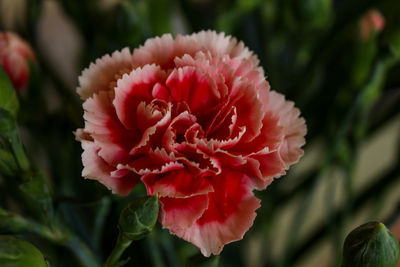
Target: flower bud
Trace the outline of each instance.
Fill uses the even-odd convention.
[[[17,35],[13,33],[9,32],[0,33],[0,63],[8,74],[14,86],[17,90],[21,90],[27,87],[29,77],[29,60],[35,60],[35,56],[31,47],[28,43]]]
[[[343,249],[343,262],[342,267],[396,267],[399,257],[400,249],[398,240],[395,237],[385,226],[385,225],[379,222],[369,222],[358,227],[351,232],[346,238]]]
[[[4,235],[6,236],[0,236],[0,265],[3,267],[24,267],[28,266],[37,267],[47,267],[47,264],[41,252],[37,248],[27,241],[10,236]]]
[[[119,225],[122,233],[125,237],[131,240],[138,240],[143,238],[150,233],[156,222],[158,217],[159,207],[158,200],[156,196],[151,196],[147,197],[139,198],[134,200],[130,203],[122,210],[119,221]]]
[[[373,9],[369,11],[361,18],[360,25],[360,35],[362,40],[367,41],[378,33],[382,31],[385,25],[385,20],[381,13],[378,11]]]

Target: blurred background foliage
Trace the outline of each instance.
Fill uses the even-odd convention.
[[[255,193],[263,201],[254,225],[241,241],[227,245],[219,257],[203,258],[196,247],[171,235],[158,224],[150,236],[133,244],[123,255],[132,259],[126,266],[256,266],[340,266],[344,236],[354,227],[369,220],[383,221],[394,230],[400,211],[400,15],[400,2],[395,0],[112,0],[0,0],[0,30],[15,30],[32,44],[39,60],[31,66],[32,73],[29,89],[19,96],[18,128],[31,165],[18,171],[19,179],[3,172],[0,176],[0,232],[16,234],[38,247],[52,266],[83,266],[106,260],[118,237],[117,225],[120,211],[132,198],[145,195],[144,187],[139,184],[128,198],[116,197],[98,183],[81,178],[81,148],[71,132],[83,125],[81,102],[75,92],[80,71],[102,55],[127,46],[132,49],[139,46],[148,38],[165,33],[189,33],[205,29],[214,29],[238,37],[258,55],[272,88],[284,94],[300,108],[308,126],[305,156],[285,177],[277,180],[264,191]],[[367,37],[363,37],[361,22],[372,8],[379,11],[386,21],[383,30],[373,29]],[[14,160],[7,154],[5,141],[1,139],[0,146],[3,160]],[[34,177],[28,185],[23,178],[28,175]]]

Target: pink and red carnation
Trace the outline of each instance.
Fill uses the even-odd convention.
[[[29,72],[29,60],[35,60],[35,56],[32,49],[28,43],[17,35],[13,33],[9,32],[0,33],[0,64],[5,70],[8,74],[12,83],[16,89],[21,90],[25,88],[28,84]]]
[[[286,101],[283,95],[271,90],[257,58],[244,44],[229,36],[211,31],[204,31],[186,36],[178,35],[175,39],[169,34],[147,40],[144,45],[131,52],[127,48],[96,60],[80,75],[78,92],[83,101],[85,127],[77,130],[76,135],[84,150],[82,156],[84,177],[97,180],[119,195],[128,195],[140,179],[146,187],[149,195],[158,195],[161,206],[159,221],[172,233],[198,246],[204,255],[219,254],[225,244],[241,239],[253,223],[261,201],[254,196],[253,190],[264,190],[275,178],[279,177],[302,156],[306,130],[305,122],[293,102]]]

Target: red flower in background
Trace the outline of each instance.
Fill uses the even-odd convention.
[[[9,32],[0,33],[0,63],[8,74],[14,86],[18,90],[22,90],[27,86],[29,77],[29,60],[35,60],[35,56],[32,49],[28,43],[17,35],[13,33]]]
[[[138,181],[142,180],[150,195],[157,194],[161,203],[160,222],[174,234],[198,246],[204,255],[219,254],[225,244],[240,239],[253,223],[260,201],[252,194],[254,189],[263,190],[302,156],[306,126],[293,102],[285,101],[284,96],[270,89],[258,59],[244,44],[229,36],[209,31],[187,36],[178,35],[174,40],[170,35],[150,39],[131,54],[127,48],[98,59],[82,72],[78,92],[83,100],[85,127],[76,132],[77,139],[81,141],[84,151],[82,155],[84,177],[98,180],[114,192],[123,195],[128,195]]]

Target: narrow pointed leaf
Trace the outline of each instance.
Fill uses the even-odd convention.
[[[11,113],[14,118],[15,118],[19,107],[17,95],[9,78],[7,74],[4,69],[0,66],[0,108],[6,110]]]

